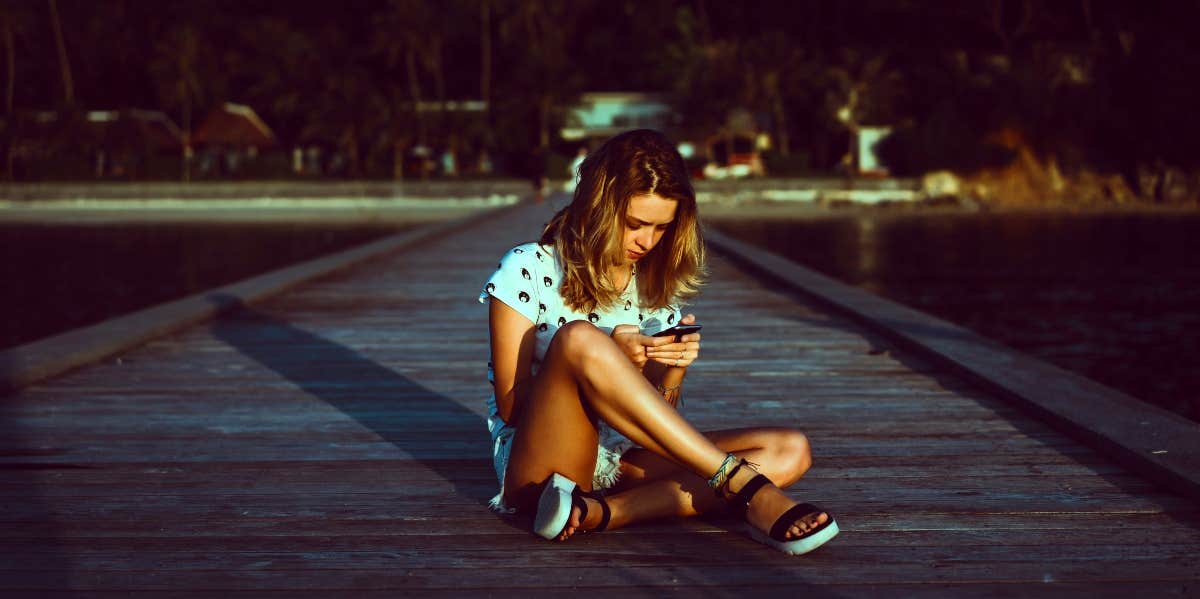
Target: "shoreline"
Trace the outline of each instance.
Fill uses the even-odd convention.
[[[170,183],[42,183],[0,184],[0,223],[32,224],[41,223],[188,222],[335,222],[339,224],[428,222],[461,216],[475,211],[528,202],[531,192],[527,182],[508,179],[484,180],[300,182],[281,181]],[[847,179],[829,178],[778,178],[693,181],[702,218],[725,221],[846,218],[851,217],[889,218],[932,215],[1039,214],[1199,214],[1200,204],[1161,204],[1150,202],[1017,204],[981,203],[949,197],[925,198],[918,182],[910,179]],[[564,180],[552,180],[548,187],[554,195],[561,195]]]
[[[831,206],[812,203],[773,201],[699,203],[701,218],[727,221],[804,219],[820,219],[864,217],[969,216],[980,216],[990,214],[1060,214],[1064,215],[1139,214],[1200,214],[1200,205],[1172,205],[1138,204],[1092,206],[1053,205],[1031,206],[991,206],[974,208],[913,202],[909,204],[842,205]]]

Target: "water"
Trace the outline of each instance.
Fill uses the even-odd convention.
[[[61,225],[0,224],[0,308],[0,348],[10,347],[222,285],[374,239],[403,228],[395,225],[351,225],[255,223],[243,224],[213,223],[143,223],[139,224]]]
[[[891,214],[881,213],[794,221],[731,221],[714,223],[723,231],[761,246],[841,280],[966,327],[1002,343],[1188,417],[1200,421],[1200,213],[1135,213]]]

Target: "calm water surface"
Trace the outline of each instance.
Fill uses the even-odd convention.
[[[304,224],[148,223],[112,225],[0,225],[0,308],[0,348],[13,346],[232,282],[386,235],[402,227],[384,226]]]
[[[999,342],[1200,421],[1200,214],[1042,214],[953,214],[850,216],[807,221],[715,222],[718,228],[839,279],[964,326]]]

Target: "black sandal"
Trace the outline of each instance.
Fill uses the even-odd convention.
[[[601,532],[606,529],[611,517],[611,511],[602,493],[598,491],[582,491],[577,484],[562,475],[555,473],[546,482],[539,500],[537,512],[534,520],[533,531],[544,538],[550,540],[556,539],[567,525],[572,507],[578,506],[580,510],[580,522],[586,520],[588,508],[584,498],[592,499],[598,502],[602,510],[602,516],[599,525],[584,532]]]
[[[730,481],[738,470],[744,466],[753,470],[755,465],[730,453],[718,470],[708,482],[718,496],[726,500],[744,522],[744,531],[754,540],[791,555],[799,555],[812,551],[830,540],[839,533],[839,528],[832,515],[828,511],[809,503],[800,503],[787,510],[777,518],[768,534],[764,533],[750,523],[745,521],[751,499],[761,488],[772,483],[765,475],[758,474],[749,481],[732,497],[726,495]],[[787,538],[787,532],[800,517],[826,512],[828,517],[827,521],[797,537]],[[738,462],[726,475],[725,470],[731,461]]]

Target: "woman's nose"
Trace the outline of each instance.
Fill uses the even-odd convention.
[[[653,232],[644,230],[639,232],[635,238],[635,241],[638,245],[640,247],[648,250],[653,242]]]
[[[642,246],[643,250],[649,250],[649,248],[654,246],[654,230],[649,228],[638,231],[637,233],[637,245]]]

